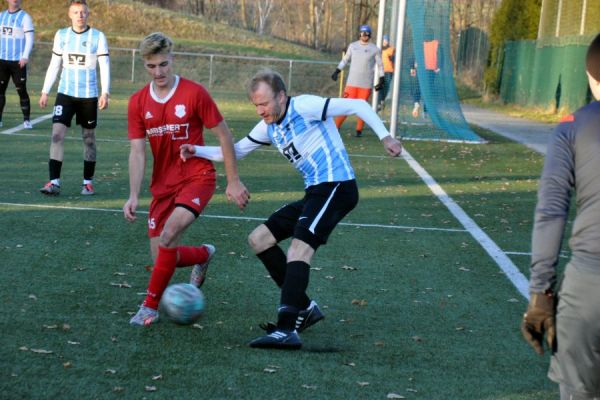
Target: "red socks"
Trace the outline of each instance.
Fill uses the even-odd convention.
[[[176,267],[184,267],[202,263],[206,261],[209,255],[208,251],[205,246],[180,246],[176,248],[167,248],[159,246],[158,253],[150,279],[147,291],[147,295],[143,305],[157,310],[161,298],[164,291],[168,285]]]
[[[179,246],[177,250],[179,257],[177,263],[177,267],[185,267],[197,264],[200,264],[205,262],[209,256],[208,251],[205,246]]]
[[[167,286],[174,272],[177,262],[177,248],[167,248],[158,246],[158,254],[151,275],[147,291],[147,295],[144,302],[144,306],[158,310],[158,306],[163,293]]]

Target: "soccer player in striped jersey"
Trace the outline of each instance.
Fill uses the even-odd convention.
[[[34,27],[30,15],[21,9],[22,0],[7,0],[8,8],[0,13],[0,128],[3,125],[2,118],[6,100],[5,94],[8,86],[9,80],[12,79],[19,97],[24,120],[23,125],[24,129],[32,129],[30,118],[30,110],[31,112],[30,99],[26,88],[27,76],[27,66],[29,58],[34,42]]]
[[[247,136],[235,144],[236,156],[240,158],[263,145],[273,144],[286,159],[300,172],[304,179],[305,193],[304,198],[281,207],[249,235],[249,244],[281,290],[277,324],[270,323],[264,326],[268,334],[250,342],[250,347],[299,349],[302,345],[298,333],[324,318],[317,304],[307,296],[310,266],[315,251],[324,244],[335,227],[358,203],[358,191],[352,166],[333,118],[342,115],[356,115],[363,119],[375,132],[390,156],[399,156],[402,149],[401,143],[391,136],[377,115],[363,99],[324,98],[312,95],[288,96],[284,81],[278,73],[270,70],[263,70],[256,74],[249,83],[248,94],[262,119]],[[221,160],[223,156],[219,147],[184,144],[181,148],[181,159],[201,157],[213,160]],[[286,255],[277,243],[291,237],[292,241]]]
[[[145,68],[151,78],[151,82],[131,96],[128,108],[128,137],[130,141],[129,169],[130,181],[130,195],[123,208],[125,219],[134,223],[146,162],[146,141],[150,145],[153,156],[153,169],[150,187],[152,195],[148,219],[148,233],[154,265],[148,285],[146,298],[136,314],[130,319],[130,324],[144,326],[158,322],[159,316],[157,309],[161,298],[176,268],[193,266],[189,282],[198,287],[203,283],[208,265],[215,251],[213,245],[189,246],[180,246],[179,242],[187,229],[197,218],[209,202],[215,190],[216,174],[213,163],[205,159],[196,158],[185,164],[180,158],[180,144],[203,145],[205,127],[218,138],[225,161],[225,170],[227,177],[226,196],[243,209],[249,201],[249,192],[239,179],[232,135],[213,99],[202,85],[176,75],[173,69],[172,40],[161,33],[152,33],[141,42],[140,51]]]
[[[41,108],[46,108],[48,101],[48,95],[63,64],[53,114],[53,122],[49,164],[49,182],[40,189],[41,193],[48,195],[58,195],[60,191],[60,177],[64,153],[64,138],[74,116],[76,116],[76,124],[81,125],[84,153],[82,195],[94,195],[93,180],[96,163],[96,146],[95,129],[97,125],[98,109],[102,110],[108,108],[110,87],[110,70],[108,45],[105,35],[100,31],[89,26],[87,22],[90,13],[86,0],[71,0],[68,11],[72,26],[58,30],[55,34],[51,60],[45,78],[39,104]],[[97,66],[99,66],[100,74],[101,94],[97,90]]]

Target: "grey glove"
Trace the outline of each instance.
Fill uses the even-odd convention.
[[[383,88],[384,82],[384,78],[380,76],[379,81],[374,87],[374,90],[377,91],[381,90]]]

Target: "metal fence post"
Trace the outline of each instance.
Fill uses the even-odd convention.
[[[292,85],[292,76],[293,64],[293,60],[289,60],[289,64],[288,83],[288,93],[291,93]]]
[[[213,65],[214,55],[210,55],[209,70],[209,81],[208,85],[209,91],[212,87],[213,75]]]
[[[136,49],[132,49],[132,60],[131,77],[131,82],[134,82],[135,80],[135,57]]]

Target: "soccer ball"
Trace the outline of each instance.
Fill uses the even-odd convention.
[[[197,320],[201,315],[205,306],[204,296],[200,289],[189,283],[177,283],[169,286],[164,293],[161,302],[161,307],[169,319],[178,324],[187,325],[191,324]]]

